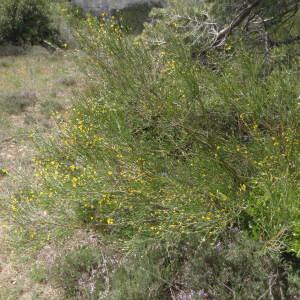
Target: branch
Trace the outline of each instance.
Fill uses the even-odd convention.
[[[229,35],[233,32],[233,30],[237,27],[249,16],[253,9],[259,5],[262,1],[263,0],[256,0],[250,5],[241,11],[239,15],[236,16],[230,24],[230,25],[221,30],[217,35],[214,42],[213,41],[212,47],[218,47],[222,45],[228,36]]]

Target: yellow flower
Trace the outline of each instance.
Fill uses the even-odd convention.
[[[107,220],[107,224],[111,225],[114,224],[114,219],[112,218],[108,218]]]
[[[72,180],[72,184],[73,188],[76,188],[77,187],[78,179],[79,178],[73,177]]]
[[[241,193],[242,192],[245,192],[247,188],[245,184],[241,184],[239,189]]]

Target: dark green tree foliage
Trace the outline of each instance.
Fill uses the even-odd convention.
[[[0,43],[6,42],[10,42],[18,44],[28,42],[33,43],[37,43],[54,35],[54,31],[51,26],[51,22],[49,17],[50,11],[47,3],[43,0],[1,0],[0,5]]]

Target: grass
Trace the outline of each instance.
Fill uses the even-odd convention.
[[[58,80],[58,84],[60,84],[68,87],[76,85],[76,83],[77,83],[75,78],[71,77],[65,77],[63,78],[62,78]]]
[[[63,51],[59,53],[50,54],[47,50],[38,46],[24,50],[17,47],[2,46],[0,52],[0,88],[1,92],[0,103],[0,198],[4,199],[26,185],[28,180],[32,180],[33,165],[32,160],[35,153],[30,135],[34,131],[38,130],[47,136],[55,123],[51,115],[56,112],[63,112],[69,105],[74,93],[81,88],[81,76],[74,62],[74,53],[70,51]],[[7,239],[10,227],[1,214],[0,223],[0,234],[2,246],[0,250],[0,299],[56,299],[59,291],[42,282],[30,277],[31,270],[36,262],[45,263],[48,259],[42,258],[38,259],[29,257],[26,252],[16,254],[14,251],[10,252],[12,245],[7,243]],[[58,82],[58,78],[76,78],[76,84],[67,85],[63,82]]]
[[[25,111],[28,107],[33,106],[36,104],[37,100],[36,94],[32,93],[28,92],[28,93],[15,94],[9,95],[2,95],[1,98],[0,104],[1,111],[10,114],[19,114]]]
[[[44,101],[41,105],[41,111],[45,116],[50,117],[54,115],[56,113],[62,112],[64,108],[62,104],[60,102],[52,100],[46,100],[48,101]]]

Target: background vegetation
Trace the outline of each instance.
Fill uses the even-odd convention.
[[[60,286],[64,289],[66,298],[103,299],[295,299],[299,297],[300,216],[299,181],[300,115],[298,74],[299,62],[299,13],[296,1],[224,1],[192,2],[170,1],[169,6],[151,10],[152,22],[145,25],[140,35],[129,34],[121,18],[107,16],[82,18],[76,32],[76,42],[82,53],[80,63],[87,80],[85,90],[77,96],[70,111],[57,119],[57,126],[49,139],[36,135],[36,181],[5,201],[3,207],[13,227],[17,247],[39,250],[47,245],[70,241],[82,229],[90,239],[83,244],[79,242],[69,248],[48,267],[37,267],[31,275],[35,280]]]
[[[50,15],[50,10],[46,1],[42,0],[3,0],[0,4],[0,41],[1,43],[9,41],[15,43],[23,43],[27,42],[34,43],[40,42],[44,39],[54,35],[54,30],[51,26]]]

